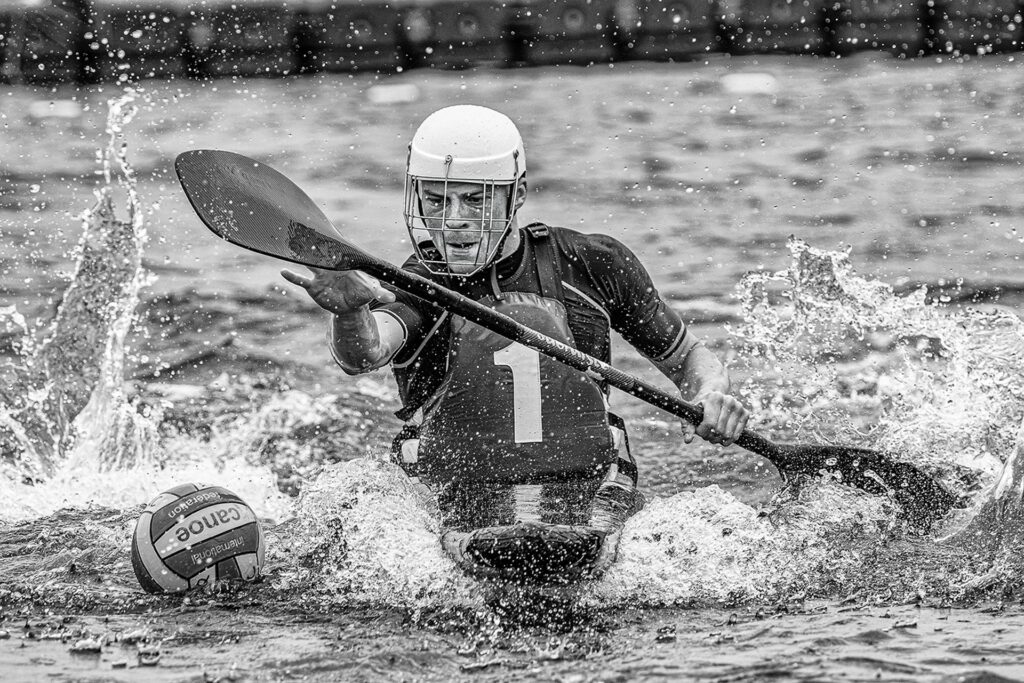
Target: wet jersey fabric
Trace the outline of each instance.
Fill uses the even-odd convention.
[[[472,481],[530,484],[560,479],[597,477],[616,459],[602,389],[588,376],[456,315],[450,324],[448,369],[440,387],[423,408],[423,420],[419,428],[418,471],[433,482]],[[530,293],[504,292],[501,299],[487,296],[479,301],[552,338],[573,346],[564,306],[558,301]]]
[[[402,267],[479,300],[496,292],[520,292],[540,294],[541,286],[537,262],[538,247],[554,260],[561,293],[551,296],[564,304],[568,327],[576,348],[605,362],[610,362],[610,331],[614,329],[646,357],[656,361],[671,356],[684,340],[685,326],[677,313],[662,300],[647,271],[631,251],[615,239],[606,235],[586,234],[568,229],[534,224],[520,230],[521,244],[516,253],[498,262],[495,267],[471,278],[447,278],[430,273],[412,256]],[[439,388],[448,368],[451,316],[440,308],[399,290],[395,290],[396,302],[374,306],[390,313],[402,323],[407,333],[406,343],[392,363],[403,405],[397,415],[407,421]]]

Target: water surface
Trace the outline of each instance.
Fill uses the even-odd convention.
[[[398,424],[396,391],[386,372],[350,379],[332,366],[324,342],[325,316],[277,276],[280,264],[219,242],[199,224],[173,179],[172,158],[185,149],[206,147],[236,150],[275,165],[310,193],[348,236],[371,252],[398,262],[406,253],[400,211],[405,144],[419,120],[441,105],[467,101],[500,108],[518,121],[527,141],[531,192],[522,218],[616,235],[642,256],[663,293],[731,365],[738,389],[755,410],[754,426],[775,438],[845,442],[889,448],[983,505],[1002,467],[1019,448],[1022,347],[1015,307],[1020,293],[1022,89],[1014,56],[939,63],[859,55],[849,60],[717,57],[705,63],[368,76],[333,75],[299,80],[145,83],[133,120],[107,118],[117,91],[7,88],[0,98],[0,237],[0,336],[13,386],[84,397],[73,430],[31,405],[20,413],[55,444],[52,473],[4,453],[0,533],[0,665],[15,677],[138,678],[135,667],[161,653],[147,680],[191,680],[202,674],[268,681],[282,678],[612,680],[658,677],[931,680],[980,673],[1024,678],[1024,650],[1018,642],[1019,518],[978,506],[939,521],[929,534],[910,528],[894,502],[821,480],[786,486],[770,464],[741,450],[682,445],[675,421],[624,395],[614,401],[628,420],[649,506],[628,525],[618,561],[606,577],[570,596],[516,596],[462,577],[439,550],[429,502],[379,457]],[[126,556],[139,506],[164,488],[192,479],[223,485],[245,497],[266,521],[271,538],[266,581],[239,593],[151,599],[138,591]],[[77,357],[94,372],[35,378],[27,352],[43,347],[54,319],[97,334]],[[108,188],[120,220],[93,212],[93,270],[75,267],[81,212],[93,205],[96,188]],[[109,179],[95,158],[110,136],[134,168],[135,224],[115,153]],[[377,105],[374,89],[413,84],[419,93],[412,101]],[[649,365],[618,341],[615,364],[656,380]],[[96,279],[133,254],[142,258],[138,278]],[[97,655],[68,652],[84,634],[107,640]],[[935,538],[962,529],[972,517],[986,522],[951,545]],[[61,117],[50,101],[77,101],[81,115]],[[102,303],[112,315],[88,317]]]

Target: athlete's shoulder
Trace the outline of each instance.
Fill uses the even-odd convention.
[[[585,233],[565,227],[549,227],[549,231],[562,254],[570,263],[577,262],[584,266],[593,267],[607,266],[612,267],[623,267],[628,264],[632,269],[636,263],[636,258],[632,251],[618,239],[604,233]]]
[[[524,229],[538,237],[550,236],[566,254],[597,253],[630,253],[628,248],[621,242],[615,238],[601,233],[585,233],[569,228],[558,226],[551,226],[540,223],[534,223]]]
[[[554,226],[544,226],[557,241],[576,248],[612,251],[629,250],[620,240],[609,235],[601,233],[585,233],[570,228]]]

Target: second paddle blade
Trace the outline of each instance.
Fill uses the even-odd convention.
[[[254,251],[293,262],[330,269],[356,268],[363,261],[361,251],[346,241],[311,198],[289,179],[269,166],[235,153],[215,150],[193,150],[180,154],[174,163],[177,176],[191,204],[206,226],[225,240]]]
[[[872,493],[891,494],[904,508],[910,518],[920,524],[925,525],[943,516],[952,508],[962,504],[961,499],[916,466],[877,451],[858,447],[809,444],[777,444],[778,457],[773,460],[780,471],[813,475],[825,471],[840,472],[845,483]]]

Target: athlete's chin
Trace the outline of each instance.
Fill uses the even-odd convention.
[[[478,269],[480,265],[478,261],[479,252],[476,248],[467,250],[459,250],[447,249],[445,254],[449,270],[454,273],[461,274],[468,274]]]
[[[469,275],[479,268],[478,265],[471,263],[453,263],[449,260],[448,265],[448,269],[451,273],[459,275]]]

